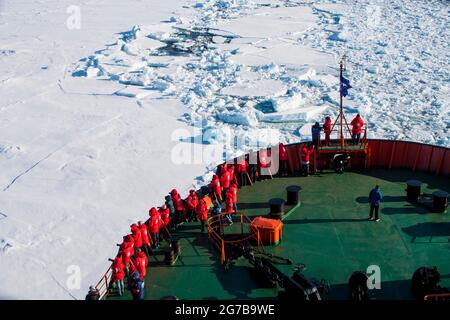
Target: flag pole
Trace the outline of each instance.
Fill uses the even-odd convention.
[[[341,90],[340,91],[340,116],[339,114],[340,120],[340,142],[341,148],[344,148],[344,143],[343,124],[343,98]],[[343,68],[343,60],[341,60],[340,63],[340,86],[342,87]]]

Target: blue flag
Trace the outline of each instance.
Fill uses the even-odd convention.
[[[340,92],[341,96],[346,97],[348,94],[348,89],[352,88],[350,84],[350,81],[342,76],[340,78]]]

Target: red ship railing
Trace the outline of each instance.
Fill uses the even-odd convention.
[[[96,291],[97,289],[100,295],[99,299],[101,300],[102,299],[109,293],[109,286],[112,275],[112,270],[111,265],[106,272],[102,277],[95,287]]]
[[[424,298],[425,301],[440,300],[450,300],[450,293],[445,293],[441,294],[433,294],[425,295]]]

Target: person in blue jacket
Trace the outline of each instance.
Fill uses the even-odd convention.
[[[312,127],[311,129],[312,137],[312,142],[314,146],[318,146],[319,141],[320,137],[320,133],[322,129],[322,128],[319,123],[320,122],[316,122]]]
[[[140,279],[140,275],[138,271],[136,271],[133,276],[131,281],[130,282],[130,288],[133,298],[133,300],[144,300],[144,292],[145,294],[144,287],[144,278]]]
[[[378,222],[380,220],[378,215],[380,203],[383,197],[383,194],[380,189],[378,185],[376,185],[374,189],[371,190],[369,194],[370,212],[369,220],[373,220],[374,212],[375,214],[374,221]]]

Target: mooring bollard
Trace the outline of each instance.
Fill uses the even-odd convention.
[[[300,201],[300,193],[302,189],[300,186],[295,185],[291,185],[291,186],[286,187],[287,195],[287,200],[286,204],[289,205],[293,206],[297,205]]]
[[[406,188],[407,196],[407,200],[411,202],[417,202],[419,198],[421,191],[421,186],[422,182],[418,180],[409,180],[405,183],[407,184],[407,190]]]
[[[276,219],[281,219],[284,213],[284,210],[285,200],[280,198],[274,198],[269,200],[270,210],[270,217]]]
[[[448,206],[448,200],[449,194],[450,193],[441,190],[433,192],[433,211],[436,212],[441,213],[445,211]]]

